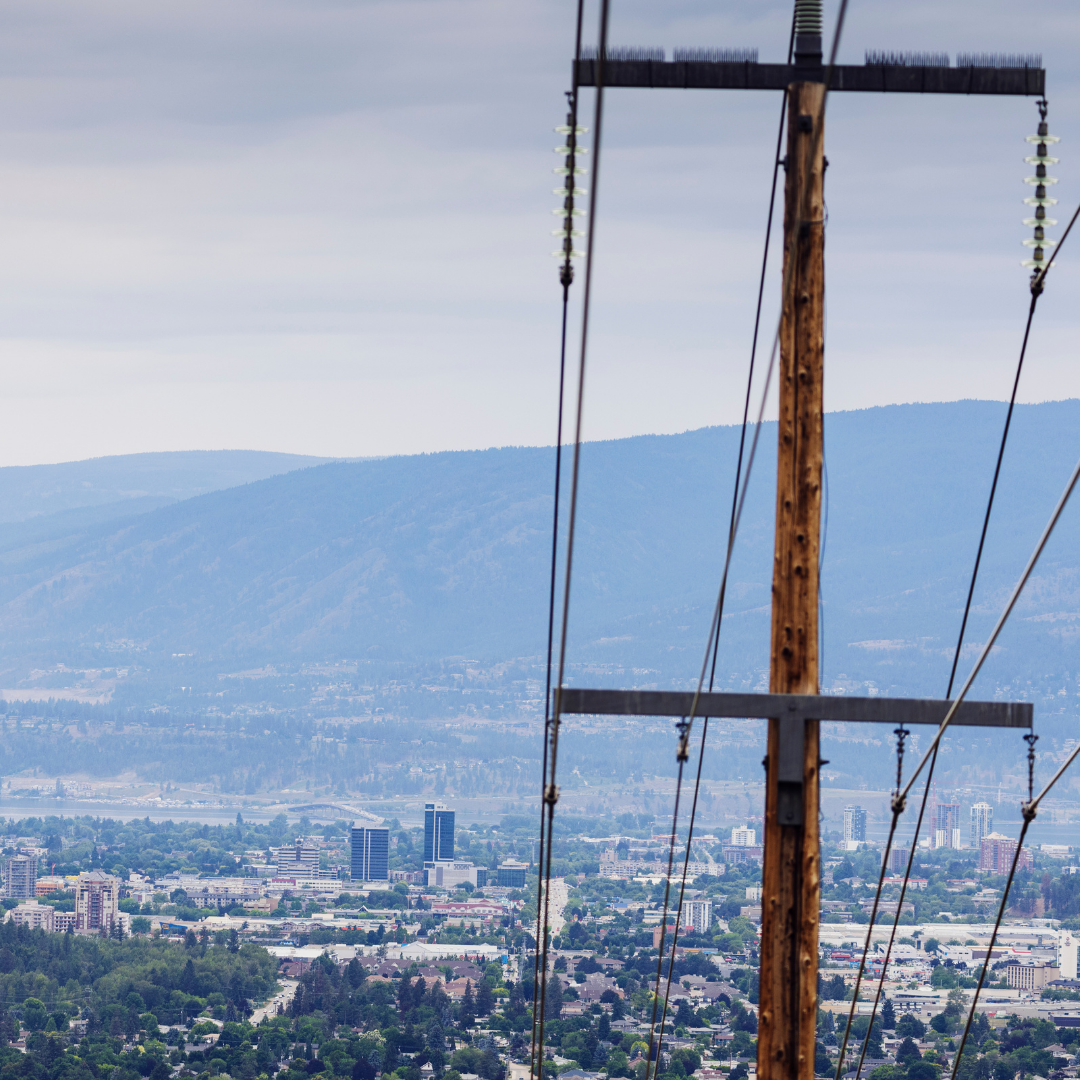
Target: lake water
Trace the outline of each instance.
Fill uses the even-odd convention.
[[[153,821],[196,821],[203,824],[234,824],[238,808],[245,821],[269,821],[281,809],[261,810],[256,807],[202,807],[198,806],[160,807],[60,798],[6,798],[0,799],[0,816],[17,819],[35,816],[43,817],[53,815],[71,817],[87,815],[124,821],[149,818]]]

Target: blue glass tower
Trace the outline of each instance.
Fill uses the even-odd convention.
[[[389,828],[370,828],[354,824],[351,833],[351,878],[355,881],[389,881]]]
[[[424,862],[454,860],[454,845],[455,813],[442,804],[432,803],[425,805],[425,839]]]

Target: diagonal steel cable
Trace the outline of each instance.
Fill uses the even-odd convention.
[[[994,627],[977,660],[956,698],[952,702],[935,735],[930,747],[919,763],[901,796],[906,797],[922,769],[937,746],[990,653],[1029,579],[1067,504],[1080,474],[1080,461],[1075,469],[1002,613]]]

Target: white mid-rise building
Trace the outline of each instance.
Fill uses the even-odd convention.
[[[866,842],[866,812],[860,805],[844,807],[844,840],[846,845]]]
[[[41,929],[47,932],[62,933],[75,928],[75,912],[57,912],[53,906],[33,900],[24,902],[7,912],[5,920],[32,929]]]
[[[320,853],[317,844],[300,838],[295,843],[274,849],[275,862],[278,875],[286,875],[295,877],[317,879],[319,878]]]
[[[710,929],[712,922],[712,900],[692,900],[684,903],[683,908],[683,922],[686,927],[697,933],[705,933]]]
[[[1078,978],[1078,947],[1080,940],[1069,931],[1062,931],[1058,946],[1058,966],[1060,973],[1060,978],[1074,980]]]
[[[48,932],[52,932],[54,928],[54,916],[55,912],[53,906],[39,903],[35,900],[22,902],[7,913],[7,921],[13,922],[17,925],[27,927],[31,929],[43,929]]]
[[[424,862],[424,884],[430,887],[456,888],[467,883],[481,889],[486,886],[488,872],[486,868],[477,866],[470,861],[456,860],[434,860]]]
[[[984,838],[993,832],[993,807],[987,802],[977,802],[970,808],[970,819],[969,840],[971,848],[978,851]]]
[[[37,859],[35,855],[23,853],[14,855],[9,858],[4,868],[4,893],[8,898],[23,899],[36,897]]]
[[[732,828],[730,844],[734,846],[747,847],[756,847],[756,830],[745,826]]]

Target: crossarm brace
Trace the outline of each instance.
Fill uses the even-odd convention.
[[[941,67],[910,65],[837,65],[833,70],[829,91],[854,91],[880,93],[935,93],[939,94],[1043,96],[1045,92],[1045,70],[1041,68]],[[792,81],[824,81],[824,68],[768,63],[691,61],[605,60],[603,67],[604,87],[615,88],[785,90]],[[596,60],[581,60],[576,64],[577,84],[587,88],[596,86]]]
[[[694,715],[701,717],[811,719],[828,721],[940,725],[952,703],[947,700],[841,696],[745,693],[701,693]],[[565,688],[561,691],[560,712],[564,714],[584,714],[687,717],[693,706],[694,694],[690,692]],[[964,700],[956,711],[950,726],[974,727],[1032,728],[1033,704],[1026,702],[982,702]]]

